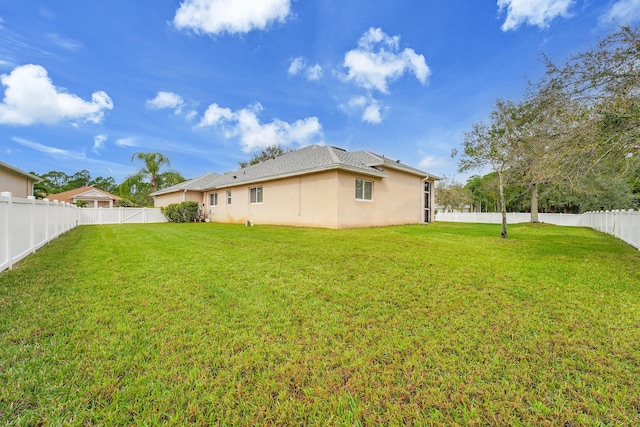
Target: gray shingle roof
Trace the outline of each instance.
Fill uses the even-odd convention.
[[[364,164],[346,151],[330,146],[311,145],[285,154],[274,159],[269,160],[224,174],[215,180],[212,186],[206,189],[221,188],[241,184],[295,176],[335,169],[349,170],[371,176],[385,177],[386,175],[383,171]]]
[[[240,184],[247,184],[335,169],[346,170],[364,175],[378,177],[384,177],[388,175],[378,167],[392,168],[423,177],[439,178],[420,170],[400,163],[368,151],[349,152],[340,148],[329,146],[311,145],[285,154],[276,158],[219,175],[214,173],[201,176],[192,180],[158,191],[151,195],[157,195],[186,190],[202,191],[233,186]]]
[[[200,176],[166,188],[157,191],[150,194],[152,196],[153,196],[171,193],[179,191],[189,190],[194,191],[201,191],[209,186],[220,174],[216,173],[209,173]]]

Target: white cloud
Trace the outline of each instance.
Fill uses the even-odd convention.
[[[451,160],[448,158],[429,155],[424,155],[418,163],[418,167],[429,169],[429,168],[434,169],[441,168],[450,164]]]
[[[107,135],[101,134],[94,136],[94,142],[93,146],[92,151],[97,154],[99,153],[100,149],[102,149],[107,139]]]
[[[177,11],[173,21],[176,28],[181,29],[191,29],[199,33],[219,34],[226,32],[230,34],[237,33],[246,33],[255,29],[261,30],[267,28],[272,22],[284,22],[290,13],[290,0],[184,0]]]
[[[184,103],[184,101],[181,96],[171,92],[160,91],[154,99],[148,100],[146,102],[147,107],[157,109],[163,109],[167,108],[172,109],[180,109]]]
[[[306,66],[305,61],[302,57],[297,57],[292,60],[290,65],[288,69],[288,74],[291,75],[296,75],[303,71],[305,67]]]
[[[555,17],[568,17],[570,8],[575,2],[575,0],[498,0],[499,13],[506,11],[506,17],[505,21],[501,27],[502,31],[514,30],[524,23],[542,28],[546,28]]]
[[[349,102],[349,108],[359,110],[362,112],[361,120],[365,122],[372,124],[377,124],[382,122],[382,103],[379,101],[371,97],[360,96],[352,98]]]
[[[11,73],[0,76],[0,82],[6,87],[4,98],[0,104],[0,124],[21,125],[29,125],[39,123],[52,124],[63,121],[100,123],[103,119],[105,110],[112,110],[113,102],[107,93],[103,91],[97,91],[92,94],[91,101],[85,101],[76,95],[67,93],[65,89],[54,86],[45,68],[39,65],[27,64],[15,68]]]
[[[49,40],[54,44],[66,50],[71,51],[76,51],[82,48],[82,43],[73,39],[65,38],[55,33],[53,33],[48,35]]]
[[[640,17],[640,0],[619,0],[613,4],[609,10],[605,14],[601,16],[600,21],[604,23],[610,22],[614,22],[618,24],[628,24],[638,20]]]
[[[288,75],[294,76],[300,74],[304,75],[307,80],[313,81],[317,81],[322,77],[323,73],[322,67],[318,64],[313,65],[309,65],[303,57],[297,57],[292,60],[290,65],[288,69]]]
[[[322,76],[323,73],[322,68],[319,64],[314,64],[316,65],[310,66],[306,69],[306,73],[305,73],[308,80],[310,80],[314,81],[319,80]]]
[[[357,48],[349,51],[345,54],[343,66],[348,69],[345,80],[354,82],[359,86],[369,90],[377,90],[383,93],[388,93],[388,85],[402,76],[407,72],[412,72],[423,85],[431,73],[423,55],[417,54],[412,48],[406,48],[402,51],[399,50],[399,36],[390,37],[379,28],[371,28],[359,39]]]
[[[209,106],[205,112],[201,120],[199,125],[200,127],[209,126],[215,126],[222,122],[228,121],[235,120],[235,116],[231,109],[219,107],[215,102]]]
[[[277,119],[269,123],[261,123],[258,115],[263,109],[261,104],[256,104],[250,107],[234,111],[228,108],[221,107],[214,103],[209,106],[203,116],[198,127],[214,126],[223,131],[224,137],[230,139],[238,137],[243,147],[243,151],[248,152],[271,145],[278,145],[287,146],[293,143],[304,145],[314,142],[321,142],[323,128],[316,117],[309,117],[290,123]]]
[[[362,116],[362,120],[369,123],[376,124],[381,122],[382,118],[381,114],[380,107],[376,102],[375,104],[371,104],[366,106],[363,112]]]
[[[116,145],[120,146],[121,147],[137,147],[138,145],[137,141],[133,138],[121,138],[115,141]]]
[[[24,146],[43,153],[48,154],[55,158],[62,159],[74,159],[81,160],[86,158],[85,152],[77,152],[73,151],[45,145],[38,143],[33,142],[22,138],[14,137],[13,136],[12,140],[17,143]]]
[[[194,110],[183,111],[186,104],[183,98],[179,95],[172,92],[161,91],[157,93],[155,98],[146,101],[147,108],[156,109],[171,109],[175,115],[183,116],[189,121],[193,119],[198,113]]]

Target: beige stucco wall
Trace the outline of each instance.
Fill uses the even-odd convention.
[[[422,177],[412,175],[387,168],[383,171],[388,175],[384,178],[372,178],[343,171],[339,172],[338,203],[338,228],[377,226],[408,224],[416,224],[422,221],[424,187]],[[357,178],[373,181],[372,201],[355,199],[355,182]]]
[[[211,222],[238,223],[244,223],[249,220],[256,224],[270,224],[337,228],[337,211],[336,194],[338,171],[329,171],[314,174],[294,177],[247,185],[242,185],[220,189],[205,194],[205,215]],[[250,188],[262,186],[263,190],[263,203],[250,204]],[[218,206],[209,206],[210,196],[208,195],[215,191],[218,195]],[[228,206],[226,194],[227,190],[232,191],[232,203]]]
[[[256,224],[272,224],[334,228],[344,228],[422,223],[424,210],[424,187],[422,178],[388,168],[386,178],[374,178],[337,170],[247,185],[241,185],[205,193],[205,217],[212,222],[235,223],[244,223],[249,220]],[[372,201],[355,200],[355,183],[357,177],[374,182]],[[250,187],[263,186],[263,202],[258,204],[250,204]],[[218,206],[210,206],[210,194],[215,191],[218,195]],[[227,205],[226,190],[232,191],[232,204]]]
[[[0,192],[11,192],[14,197],[19,197],[24,198],[33,195],[32,190],[33,188],[31,180],[26,177],[17,174],[12,171],[0,168]]]
[[[186,201],[194,201],[200,204],[203,203],[202,193],[197,191],[189,191],[185,192],[181,190],[182,191],[160,195],[154,197],[154,207],[164,207],[176,203],[180,203]]]

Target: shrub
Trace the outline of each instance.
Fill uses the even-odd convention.
[[[198,211],[198,203],[191,201],[186,201],[181,203],[171,204],[165,207],[161,207],[161,211],[170,222],[192,222],[197,215]]]
[[[137,206],[133,201],[126,199],[123,198],[116,201],[115,204],[116,207],[137,207]]]

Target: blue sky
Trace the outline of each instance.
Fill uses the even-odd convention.
[[[486,119],[497,98],[522,99],[528,81],[535,81],[544,73],[541,51],[560,63],[570,54],[584,50],[622,23],[636,24],[640,15],[640,0],[453,0],[449,1],[423,0],[183,0],[36,1],[22,0],[0,3],[0,159],[23,170],[44,173],[55,170],[71,174],[86,168],[94,176],[112,176],[118,183],[141,166],[131,161],[132,153],[160,151],[171,159],[171,166],[189,179],[207,172],[228,172],[261,148],[274,142],[293,149],[315,143],[339,146],[348,150],[371,150],[435,174],[453,176],[464,182],[449,154],[460,145],[472,123]]]

